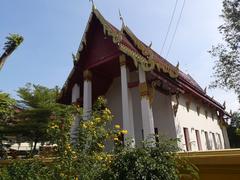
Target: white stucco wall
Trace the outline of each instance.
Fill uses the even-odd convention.
[[[220,149],[220,142],[221,140],[222,148],[227,148],[226,143],[224,140],[223,133],[218,123],[218,119],[215,113],[212,119],[212,112],[210,112],[215,110],[207,106],[201,105],[197,102],[195,100],[191,100],[190,106],[188,112],[186,105],[187,97],[184,95],[180,95],[179,99],[179,103],[178,110],[176,116],[174,116],[172,105],[176,103],[176,99],[172,96],[163,94],[156,90],[155,93],[154,100],[152,104],[154,121],[154,127],[157,128],[160,135],[165,135],[172,138],[180,138],[179,147],[186,151],[185,139],[184,136],[183,128],[188,128],[190,138],[191,146],[191,151],[198,151],[197,139],[195,130],[199,130],[200,139],[202,147],[202,150],[215,149],[212,132],[214,133],[216,141],[217,147],[215,148]],[[122,109],[121,88],[121,84],[120,77],[115,78],[111,86],[108,91],[105,95],[108,105],[112,112],[114,119],[111,126],[118,124],[123,128],[122,117]],[[134,130],[136,144],[137,146],[141,145],[143,138],[142,130],[143,128],[142,124],[140,96],[138,86],[130,88],[130,92],[132,96],[133,108]],[[130,74],[130,82],[136,82],[138,79],[138,75],[135,71]],[[205,136],[205,132],[207,132],[209,139],[209,146],[207,149],[207,144]],[[200,106],[200,112],[198,116],[197,110],[197,106]],[[206,119],[205,113],[206,109],[208,113],[208,117]],[[220,137],[220,141],[219,140],[218,133]]]
[[[154,100],[152,105],[153,111],[154,120],[155,128],[158,128],[159,135],[163,135],[171,138],[175,138],[177,137],[176,132],[176,130],[174,122],[174,115],[172,109],[171,102],[171,98],[169,95],[165,95],[159,92],[160,91],[155,91]]]
[[[159,135],[162,135],[167,136],[172,138],[176,138],[176,132],[173,113],[171,105],[171,97],[167,95],[165,95],[156,90],[155,89],[154,96],[154,100],[152,104],[153,115],[154,121],[154,128],[158,128]],[[139,87],[137,86],[131,89],[132,98],[133,102],[133,113],[134,121],[136,145],[140,145],[143,139],[143,134],[142,129],[143,129],[141,113],[141,102],[140,104],[141,98],[139,92]],[[138,81],[138,72],[133,72],[130,74],[130,78],[131,82],[135,82]]]
[[[153,111],[154,123],[154,127],[157,128],[160,135],[164,135],[172,138],[176,138],[176,133],[173,114],[171,104],[171,97],[163,94],[158,91],[155,91],[155,95],[154,100],[152,105]],[[115,124],[119,124],[123,128],[122,117],[122,109],[121,88],[121,84],[120,77],[115,78],[111,86],[105,95],[107,102],[108,106],[111,110],[113,115],[114,115],[114,119],[112,123],[112,128]],[[135,140],[137,146],[141,145],[143,138],[142,129],[143,129],[141,113],[141,100],[138,86],[129,89],[132,97],[133,109],[134,128]],[[130,72],[130,82],[136,82],[138,79],[138,73],[134,72]]]
[[[205,136],[205,132],[209,133],[208,134],[209,139],[210,149],[215,149],[214,144],[212,133],[214,132],[217,143],[220,149],[220,143],[217,134],[220,134],[222,145],[224,148],[224,140],[223,136],[222,131],[218,123],[218,119],[215,113],[212,119],[212,113],[210,112],[214,110],[210,108],[211,107],[201,105],[195,101],[193,99],[190,104],[189,111],[187,110],[186,103],[187,99],[185,95],[180,95],[179,100],[179,105],[177,113],[175,119],[175,123],[177,131],[177,136],[181,141],[179,144],[182,149],[186,150],[183,128],[188,128],[190,139],[192,151],[198,151],[197,139],[196,138],[195,130],[199,130],[200,138],[202,146],[202,150],[208,150],[207,148],[207,144]],[[197,109],[197,105],[200,106],[200,112],[198,116]],[[208,113],[208,117],[206,119],[205,113],[206,109]],[[173,98],[173,102],[171,103],[176,103],[175,98]]]
[[[135,137],[135,141],[137,146],[141,145],[141,143],[143,140],[143,126],[141,112],[141,105],[140,101],[141,101],[138,87],[133,87],[135,88],[131,88],[132,99],[133,105],[133,113],[134,127]]]
[[[119,124],[122,128],[123,127],[122,118],[122,107],[121,90],[121,82],[119,77],[115,79],[114,80],[112,84],[105,95],[106,101],[107,99],[107,105],[110,109],[114,117],[113,119],[112,126],[113,128],[115,124]]]
[[[109,89],[105,95],[105,97],[107,100],[107,104],[111,111],[114,117],[114,119],[111,125],[113,128],[115,124],[119,124],[122,128],[123,127],[122,114],[122,108],[121,89],[121,84],[120,77],[116,78],[115,78],[112,84]],[[135,87],[130,89],[130,92],[132,96],[133,108],[134,129],[134,130],[136,145],[139,145],[142,140],[142,123],[141,112],[140,97],[138,89],[138,87]],[[129,75],[132,76],[129,78],[133,81],[134,80],[133,76]]]

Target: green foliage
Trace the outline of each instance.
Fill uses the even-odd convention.
[[[13,52],[23,41],[24,40],[23,37],[17,34],[11,34],[5,38],[8,40],[5,42],[3,50],[4,50],[4,52],[0,57],[0,71],[3,66],[6,60]]]
[[[24,38],[21,36],[17,34],[11,34],[5,38],[8,40],[5,42],[5,45],[3,49],[8,52],[13,51],[15,49],[23,42]]]
[[[240,127],[240,113],[238,112],[234,112],[231,117],[231,124],[230,125],[237,128],[238,130]]]
[[[46,87],[38,85],[34,85],[29,83],[24,86],[25,87],[19,88],[17,92],[20,99],[18,102],[17,106],[20,107],[19,112],[14,114],[14,106],[15,101],[10,99],[8,95],[1,93],[0,96],[0,108],[1,117],[5,116],[4,119],[11,119],[13,122],[0,126],[0,134],[15,136],[18,142],[28,142],[33,145],[33,152],[36,153],[36,144],[40,142],[45,142],[50,140],[50,137],[47,132],[48,126],[54,114],[58,113],[68,107],[56,103],[57,96],[59,91],[58,87],[50,89]]]
[[[210,52],[212,56],[217,58],[214,69],[214,74],[215,80],[211,86],[212,87],[218,87],[230,89],[234,90],[238,95],[240,101],[240,43],[240,0],[223,0],[223,8],[221,16],[225,22],[218,28],[223,37],[224,43],[214,46]]]
[[[228,135],[230,143],[231,148],[239,148],[240,146],[240,113],[236,112],[232,114],[231,121],[230,125],[227,127]]]
[[[59,92],[59,88],[57,87],[51,89],[40,85],[36,85],[29,83],[28,83],[24,86],[26,87],[19,88],[19,89],[17,92],[21,100],[18,102],[25,108],[44,108],[54,106],[56,105],[56,100]]]
[[[0,92],[0,124],[5,123],[12,119],[14,115],[16,102],[14,99],[10,98],[9,94],[4,93]]]
[[[12,133],[21,137],[27,141],[31,143],[33,142],[36,143],[40,142],[44,142],[48,140],[47,127],[48,129],[49,117],[50,117],[52,112],[48,109],[44,108],[37,108],[39,109],[24,110],[17,115],[17,118],[21,120],[20,121],[16,122],[12,128]],[[36,144],[34,144],[34,151],[36,147]]]
[[[32,84],[28,83],[17,91],[18,95],[21,99],[19,101],[19,105],[22,106],[22,111],[18,113],[17,117],[20,121],[17,122],[14,126],[13,131],[29,142],[34,143],[33,150],[35,151],[37,142],[44,142],[49,140],[49,136],[47,132],[48,125],[51,120],[52,114],[56,113],[55,111],[59,110],[62,106],[56,103],[57,96],[59,91],[58,87],[50,89],[46,87]]]
[[[3,144],[2,140],[7,140],[5,136],[5,133],[9,131],[7,130],[10,130],[9,126],[13,121],[14,116],[16,108],[15,105],[16,105],[16,101],[9,96],[8,94],[0,92],[0,158],[5,157],[6,155],[5,149],[9,147],[11,145],[9,144]]]
[[[53,179],[60,180],[71,179],[75,180],[79,179],[88,180],[104,180],[140,179],[157,179],[172,180],[179,179],[180,175],[179,171],[183,169],[188,174],[193,174],[197,171],[188,163],[184,162],[174,153],[178,150],[175,140],[160,139],[159,143],[155,146],[151,146],[146,143],[143,147],[131,148],[127,145],[123,146],[121,141],[120,136],[128,132],[121,129],[119,125],[115,125],[113,129],[108,128],[113,118],[110,111],[107,107],[103,98],[99,98],[94,107],[91,118],[86,121],[81,121],[79,128],[79,138],[76,144],[72,145],[70,142],[70,127],[74,117],[82,115],[82,109],[76,106],[62,107],[54,107],[50,122],[48,128],[48,132],[52,139],[52,143],[57,143],[55,157],[51,163],[47,164],[40,161],[42,160],[26,160],[14,163],[4,168],[0,169],[2,175],[2,179]],[[107,143],[112,145],[112,149],[106,151],[105,146]]]
[[[176,150],[176,146],[172,142],[168,141],[161,141],[161,144],[157,144],[160,146],[152,147],[146,146],[139,148],[124,148],[113,156],[112,162],[108,168],[104,174],[103,172],[102,178],[109,177],[108,179],[115,179],[119,180],[124,179],[134,179],[138,180],[147,179],[161,179],[165,180],[174,179],[178,179],[177,165],[174,152]]]
[[[19,161],[15,160],[12,165],[8,167],[1,172],[2,174],[0,177],[1,180],[19,180],[23,179],[30,180],[37,179],[35,180],[46,179],[49,177],[48,169],[44,163],[40,160],[36,159],[31,159],[33,160],[29,160]]]

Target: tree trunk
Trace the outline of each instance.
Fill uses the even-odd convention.
[[[3,66],[6,61],[6,60],[11,54],[14,50],[15,49],[10,49],[12,50],[6,50],[2,55],[0,58],[0,70],[1,70]]]
[[[33,151],[34,155],[36,152],[36,146],[38,141],[36,139],[34,142]]]

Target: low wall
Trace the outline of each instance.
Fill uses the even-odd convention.
[[[182,156],[186,158],[192,163],[198,167],[199,171],[199,175],[201,180],[240,180],[240,149],[228,149],[230,150],[212,151],[188,152],[184,152],[178,153]]]

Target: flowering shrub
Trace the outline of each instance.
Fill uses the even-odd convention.
[[[166,140],[160,139],[158,144],[153,147],[143,144],[143,147],[135,148],[131,148],[127,145],[123,146],[121,139],[123,135],[129,133],[121,128],[117,123],[112,130],[108,124],[112,122],[113,117],[110,111],[106,106],[105,100],[100,97],[93,107],[93,111],[89,120],[80,122],[79,129],[79,137],[77,143],[73,145],[70,142],[70,127],[75,115],[82,115],[82,109],[78,107],[64,107],[60,106],[55,109],[52,115],[52,121],[49,125],[48,131],[53,143],[57,144],[57,148],[55,157],[51,163],[44,163],[39,159],[33,159],[21,161],[17,161],[7,167],[1,169],[1,179],[54,179],[58,180],[69,179],[78,180],[76,179],[87,180],[106,180],[111,179],[115,180],[130,179],[153,179],[174,180],[180,178],[179,168],[186,170],[187,173],[193,174],[196,172],[192,166],[184,162],[177,157],[175,153],[178,149],[174,140]],[[105,144],[110,143],[114,145],[110,151],[106,151]]]

